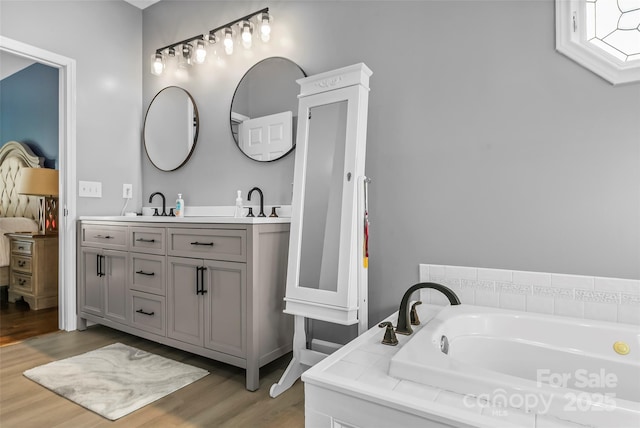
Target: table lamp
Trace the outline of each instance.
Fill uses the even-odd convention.
[[[40,196],[38,221],[40,234],[51,235],[58,233],[58,211],[59,177],[58,170],[43,168],[21,168],[21,177],[17,191],[20,194]]]

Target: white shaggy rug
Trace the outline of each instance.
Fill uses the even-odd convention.
[[[90,352],[50,363],[28,370],[22,373],[28,378],[64,397],[110,420],[115,420],[171,393],[207,375],[208,371],[140,350],[120,343],[116,343]]]

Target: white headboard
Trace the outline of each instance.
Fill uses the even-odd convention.
[[[44,158],[36,156],[33,152],[26,144],[14,141],[11,141],[4,144],[0,149],[0,217],[25,217],[38,221],[39,198],[35,196],[21,195],[17,194],[17,185],[20,179],[20,169],[26,167],[35,168],[43,166]]]

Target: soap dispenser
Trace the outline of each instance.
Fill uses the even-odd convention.
[[[175,217],[184,217],[184,200],[182,199],[182,195],[180,192],[176,201]]]
[[[235,203],[235,209],[234,218],[238,218],[242,217],[243,211],[243,200],[241,196],[241,190],[237,190],[237,197]]]

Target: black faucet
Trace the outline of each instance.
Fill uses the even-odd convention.
[[[251,201],[251,196],[254,191],[258,192],[260,196],[260,212],[258,216],[256,217],[267,217],[264,213],[264,204],[263,193],[260,188],[256,187],[253,187],[249,192],[247,198],[248,201]]]
[[[158,210],[156,207],[153,215],[156,216],[160,215],[165,216],[167,216],[166,209],[166,200],[164,195],[160,192],[155,192],[151,194],[149,199],[149,203],[152,203],[153,198],[157,195],[161,196],[162,200],[162,214],[158,214]]]
[[[410,324],[410,315],[407,309],[409,299],[416,290],[425,288],[429,288],[437,290],[443,293],[448,299],[451,305],[460,305],[461,303],[458,297],[452,290],[445,286],[437,283],[426,282],[416,284],[409,288],[405,293],[402,298],[398,314],[398,319],[396,328],[396,332],[405,335],[410,335],[413,331]]]

